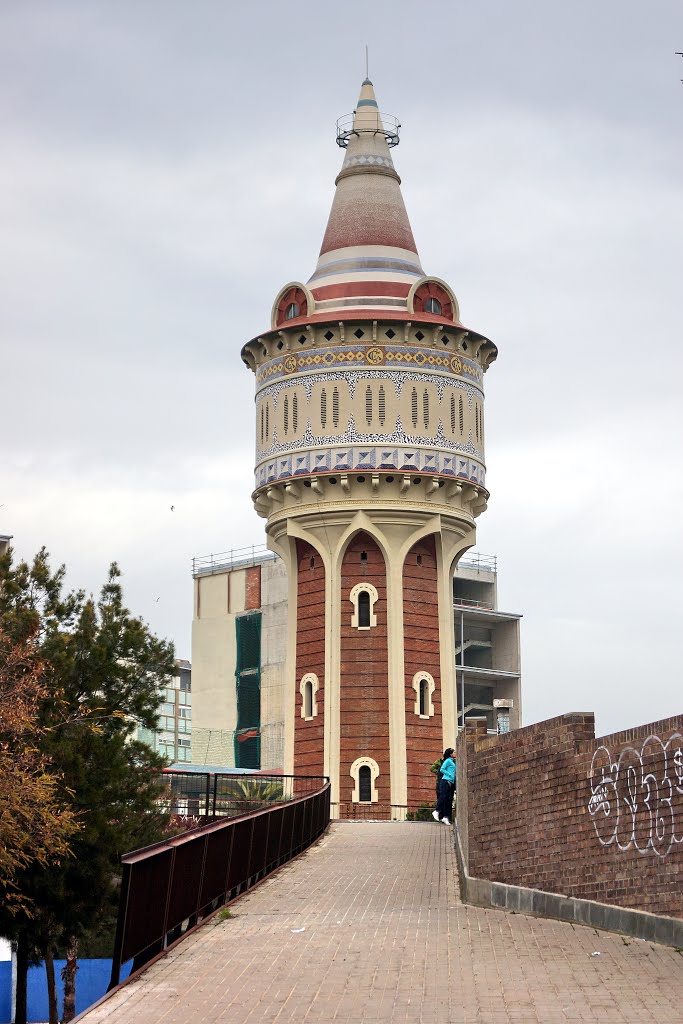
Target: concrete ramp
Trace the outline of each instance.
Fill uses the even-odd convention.
[[[232,905],[230,920],[213,919],[141,975],[81,1018],[87,1024],[258,1024],[272,1022],[359,1024],[373,1022],[444,1024],[551,1024],[562,1021],[608,1024],[664,1024],[683,1021],[683,955],[671,949],[563,923],[468,907],[460,904],[451,829],[437,824],[377,822],[336,822],[316,845]]]

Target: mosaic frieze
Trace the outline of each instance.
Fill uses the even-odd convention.
[[[309,400],[311,400],[313,385],[322,382],[346,382],[350,395],[354,399],[356,383],[369,380],[376,382],[378,376],[365,370],[351,371],[331,372],[302,377],[290,382],[286,380],[270,384],[258,390],[257,395],[258,400],[273,399],[276,404],[279,394],[294,386],[302,386]],[[390,382],[394,385],[396,397],[400,399],[403,386],[407,383],[423,384],[428,383],[435,384],[440,402],[443,398],[443,393],[446,388],[464,391],[471,405],[473,398],[484,399],[481,389],[460,379],[427,373],[416,374],[408,371],[386,371],[382,374],[381,382]]]
[[[323,349],[288,353],[260,367],[256,373],[257,387],[264,383],[297,373],[312,371],[340,370],[364,366],[378,368],[403,367],[418,370],[439,371],[464,377],[478,383],[483,379],[483,371],[476,363],[458,354],[405,346],[358,346],[347,345]]]
[[[360,445],[351,447],[335,447],[322,451],[306,451],[270,459],[256,468],[255,481],[257,488],[295,478],[319,473],[374,472],[414,472],[458,478],[481,486],[485,486],[485,467],[479,462],[467,457],[426,449]]]
[[[417,448],[436,447],[449,451],[469,454],[483,458],[483,450],[473,444],[471,432],[467,441],[458,442],[448,439],[445,435],[442,422],[440,420],[435,434],[427,436],[420,436],[412,434],[403,427],[401,417],[397,417],[394,431],[377,433],[365,433],[356,428],[354,417],[350,415],[347,428],[339,434],[322,436],[313,432],[310,420],[307,421],[303,436],[290,442],[279,442],[277,430],[273,431],[271,445],[258,453],[260,460],[304,448],[327,448],[337,444],[390,445],[405,445]]]

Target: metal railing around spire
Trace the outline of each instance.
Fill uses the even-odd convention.
[[[354,111],[339,118],[336,123],[336,142],[342,148],[346,148],[353,135],[359,136],[362,134],[383,135],[389,147],[397,146],[400,140],[399,135],[401,124],[395,116],[383,112],[364,110],[362,114],[362,120],[361,124],[355,124],[357,112]]]

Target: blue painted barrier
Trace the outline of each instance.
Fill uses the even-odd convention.
[[[108,959],[79,959],[76,977],[76,1013],[81,1013],[105,994],[110,979],[112,960]],[[43,1022],[49,1020],[47,986],[44,964],[29,968],[27,984],[27,1014],[29,1022]],[[10,1024],[11,1016],[12,965],[10,961],[0,961],[0,1024]],[[55,960],[55,975],[59,1013],[61,1018],[63,1006],[63,983],[61,977],[61,971],[65,964],[65,960]],[[121,977],[123,981],[130,972],[132,961],[122,967]]]
[[[12,1003],[12,963],[9,959],[5,961],[0,961],[0,1020],[1,1024],[7,1024],[11,1021]]]

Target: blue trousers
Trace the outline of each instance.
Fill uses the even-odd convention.
[[[450,822],[452,811],[452,805],[455,786],[442,778],[439,784],[439,791],[437,805],[436,809],[440,819],[446,817]]]

